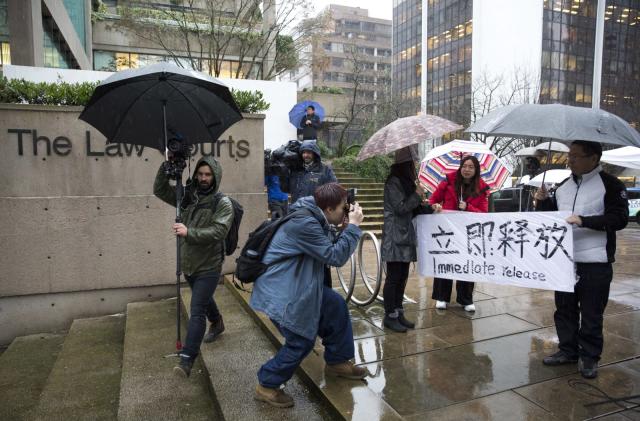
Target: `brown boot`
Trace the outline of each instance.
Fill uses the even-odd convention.
[[[255,390],[255,394],[254,398],[259,401],[265,402],[275,407],[281,408],[292,407],[294,403],[293,399],[280,388],[275,389],[262,386],[263,385],[258,384]]]
[[[357,380],[364,379],[369,373],[365,368],[356,366],[350,361],[346,361],[338,364],[330,365],[326,365],[325,370],[326,373],[335,376],[351,379]]]
[[[213,342],[225,329],[223,320],[221,315],[219,319],[212,323],[211,324],[208,332],[203,339],[203,342],[208,343]]]

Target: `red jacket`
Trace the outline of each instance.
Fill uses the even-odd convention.
[[[460,192],[455,192],[455,184],[457,172],[452,172],[447,175],[447,179],[441,182],[429,199],[429,204],[433,204],[441,203],[444,210],[458,210],[458,205]],[[480,192],[478,196],[467,197],[463,198],[467,205],[466,211],[484,213],[488,212],[488,195],[490,188],[481,178],[479,181],[479,188]]]

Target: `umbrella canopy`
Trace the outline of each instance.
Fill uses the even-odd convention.
[[[380,155],[385,155],[402,148],[440,137],[450,132],[461,130],[463,127],[453,122],[437,116],[421,114],[421,115],[412,116],[398,119],[380,129],[369,138],[360,151],[357,157],[358,160],[363,160],[370,157]]]
[[[602,155],[601,161],[612,164],[628,168],[640,169],[640,148],[629,146],[612,150],[604,151]]]
[[[540,151],[550,151],[555,152],[568,153],[569,151],[569,147],[564,144],[559,142],[552,141],[550,142],[544,142],[539,144],[535,146],[536,149]]]
[[[242,116],[227,86],[216,79],[197,72],[184,69],[169,63],[160,63],[142,68],[122,71],[114,74],[97,86],[89,102],[79,117],[100,131],[107,139],[107,143],[127,143],[148,146],[165,152],[165,122],[168,137],[178,137],[185,143],[191,144],[216,141],[221,134],[237,121],[241,120]]]
[[[308,106],[313,106],[316,114],[322,122],[325,116],[325,110],[318,102],[306,100],[295,104],[289,112],[289,120],[291,124],[300,129],[302,126],[300,125],[302,118],[306,114],[306,110]]]
[[[627,146],[640,146],[640,134],[624,120],[617,116],[602,110],[557,104],[522,104],[520,105],[509,105],[493,111],[469,127],[465,132],[484,134],[488,136],[495,136],[529,138],[543,138],[567,142],[582,140]]]
[[[546,186],[554,184],[558,184],[568,178],[571,174],[571,170],[567,169],[551,169],[539,174],[532,179],[527,182],[526,184],[537,187],[541,187],[544,178],[544,183]]]
[[[473,155],[479,160],[481,169],[481,178],[493,189],[500,189],[511,173],[511,169],[499,158],[484,143],[461,140],[455,140],[432,149],[422,161],[418,177],[424,188],[430,192],[434,191],[440,182],[444,180],[448,173],[458,170],[462,158],[467,155]]]

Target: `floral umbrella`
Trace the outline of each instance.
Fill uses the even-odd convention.
[[[380,129],[369,138],[360,151],[357,157],[358,160],[363,160],[374,156],[385,155],[405,147],[420,143],[428,140],[440,137],[450,132],[461,130],[463,127],[455,123],[440,117],[424,114],[400,118]]]
[[[482,179],[489,185],[492,190],[496,190],[501,188],[505,181],[510,175],[512,170],[483,143],[463,140],[455,140],[432,149],[422,161],[419,176],[420,182],[425,189],[430,192],[434,191],[440,182],[446,178],[447,174],[458,170],[462,158],[467,155],[472,155],[476,157],[480,163]]]

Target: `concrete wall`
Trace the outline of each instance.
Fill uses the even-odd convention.
[[[230,88],[241,90],[257,90],[263,93],[264,98],[270,105],[269,109],[264,112],[264,142],[266,147],[273,149],[296,137],[296,128],[288,122],[288,112],[297,102],[296,83],[255,80],[220,78],[220,80]],[[60,80],[70,83],[90,82],[101,81],[114,74],[110,72],[44,68],[7,65],[3,67],[3,75],[9,79],[23,79],[36,82],[46,82],[53,83]]]
[[[15,336],[64,328],[75,318],[124,311],[127,302],[175,294],[175,239],[170,230],[176,210],[152,196],[153,179],[163,158],[157,150],[117,145],[106,146],[104,136],[77,118],[82,108],[0,104],[0,156],[4,157],[0,170],[0,212],[5,229],[0,234],[2,249],[0,256],[0,345],[10,342]],[[221,190],[237,199],[246,208],[240,234],[240,243],[266,216],[266,196],[263,192],[263,115],[245,115],[245,119],[237,123],[221,136],[218,144],[203,148],[218,158],[224,168]],[[223,271],[231,271],[235,260],[234,256],[227,258]],[[201,147],[191,165],[202,155]]]

